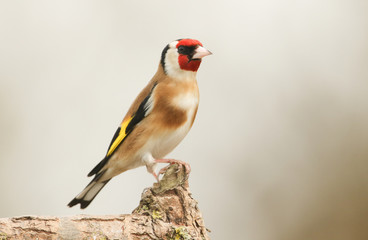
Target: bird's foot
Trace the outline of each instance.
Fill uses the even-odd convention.
[[[156,159],[155,162],[158,163],[169,163],[171,165],[176,163],[184,166],[185,168],[186,173],[188,176],[191,171],[191,168],[189,164],[185,162],[180,160],[170,159]],[[162,168],[159,172],[157,176],[161,176],[160,175],[165,173],[167,170],[169,166],[165,166],[167,167]]]
[[[161,168],[159,172],[158,171],[158,176],[163,175],[168,169],[170,165],[167,166],[162,168]]]

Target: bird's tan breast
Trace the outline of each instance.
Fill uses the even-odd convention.
[[[161,85],[161,87],[159,83],[155,90],[154,99],[154,106],[153,116],[155,121],[160,127],[167,128],[177,128],[185,124],[189,121],[191,126],[194,119],[193,116],[195,116],[198,107],[199,99],[199,94],[197,84],[195,80],[181,83],[170,83]]]
[[[197,84],[192,82],[191,84],[186,83],[162,85],[160,89],[157,85],[157,92],[155,92],[154,108],[151,116],[154,123],[153,127],[155,132],[152,136],[150,143],[148,143],[147,148],[155,158],[159,158],[163,157],[174,149],[183,139],[186,136],[190,129],[194,120],[197,111],[199,100],[199,96]]]
[[[199,100],[199,94],[197,85],[195,80],[189,83],[185,83],[159,82],[156,86],[152,94],[152,109],[149,110],[149,113],[141,123],[136,126],[131,135],[128,136],[121,149],[122,156],[135,156],[130,159],[139,159],[147,153],[151,153],[154,158],[161,158],[173,150],[183,139],[189,131],[193,123],[197,111]]]

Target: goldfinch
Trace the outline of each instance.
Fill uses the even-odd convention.
[[[189,165],[178,160],[170,159],[162,159],[179,144],[189,131],[196,116],[199,100],[199,92],[196,79],[196,74],[202,58],[211,54],[198,40],[190,39],[179,39],[170,43],[163,49],[160,62],[156,73],[148,84],[139,94],[129,109],[121,124],[116,131],[110,144],[106,156],[89,172],[88,177],[95,175],[93,179],[80,194],[75,197],[67,206],[72,207],[80,202],[81,209],[86,208],[106,184],[115,176],[128,170],[146,165],[147,171],[158,180],[158,175],[155,171],[157,163],[176,163],[185,164],[187,171],[191,171]]]

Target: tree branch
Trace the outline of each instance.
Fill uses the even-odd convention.
[[[187,175],[183,166],[176,164],[172,164],[168,169],[160,182],[155,184],[150,188],[144,190],[138,207],[134,210],[132,214],[97,216],[81,215],[66,217],[25,216],[0,219],[0,240],[19,239],[37,239],[41,240],[66,239],[70,240],[79,239],[89,240],[116,239],[132,239],[136,240],[145,239],[209,239],[203,220],[201,213],[198,208],[197,203],[192,197],[188,186]]]

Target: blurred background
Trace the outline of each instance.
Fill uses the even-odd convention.
[[[85,176],[104,156],[111,138],[134,98],[156,72],[162,49],[175,38],[197,38],[215,54],[204,59],[197,76],[201,94],[200,106],[195,124],[186,138],[168,157],[184,160],[192,165],[190,184],[193,195],[198,201],[212,239],[283,240],[324,239],[368,239],[368,0],[315,0],[303,1],[283,0],[171,1],[48,1],[39,1],[1,1],[0,9],[0,217],[31,215],[116,214],[130,213],[138,204],[142,190],[152,185],[154,179],[143,167],[122,174],[109,183],[89,207],[83,211],[78,208],[70,209],[65,205],[91,181]]]

